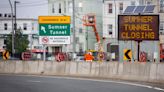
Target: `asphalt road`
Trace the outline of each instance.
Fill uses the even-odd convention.
[[[99,80],[81,79],[66,78],[42,76],[25,76],[7,75],[0,75],[0,92],[164,92],[164,90],[158,88],[150,87],[152,86],[138,85],[129,83],[113,82],[102,80],[104,81]]]

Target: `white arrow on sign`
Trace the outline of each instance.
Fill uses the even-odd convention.
[[[41,26],[41,30],[45,33],[46,33],[45,27],[43,26]]]

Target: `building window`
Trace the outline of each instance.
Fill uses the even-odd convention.
[[[83,44],[81,43],[79,43],[79,52],[83,52]]]
[[[53,3],[52,6],[52,13],[55,13],[55,8]]]
[[[112,31],[113,27],[112,24],[108,24],[110,25],[107,25],[107,30],[109,35],[112,35]]]
[[[123,3],[119,3],[119,13],[122,14],[123,12]]]
[[[75,42],[78,43],[79,43],[79,37],[76,37]]]
[[[4,14],[4,17],[7,17],[7,14]]]
[[[148,5],[151,5],[152,3],[152,1],[146,1],[147,6]]]
[[[61,3],[59,3],[59,13],[61,13]]]
[[[64,9],[64,13],[66,13],[66,7],[67,9],[66,5],[66,1],[64,1],[64,7],[65,5]]]
[[[23,26],[23,30],[27,30],[27,23],[24,23]]]
[[[112,13],[112,4],[110,2],[108,5],[108,13]]]
[[[160,28],[159,32],[160,34],[164,34],[164,22],[161,22],[160,24]]]
[[[32,30],[34,30],[34,23],[32,23]]]
[[[164,32],[164,23],[160,23],[160,32]]]
[[[4,30],[7,30],[8,28],[8,27],[7,23],[4,23]]]
[[[160,12],[164,12],[164,0],[160,0]]]
[[[18,29],[17,28],[17,24],[14,23],[14,30]]]
[[[136,2],[135,1],[131,1],[131,5],[134,6],[136,5]]]
[[[144,5],[144,3],[145,5],[144,0],[139,0],[139,5]]]
[[[73,8],[72,2],[68,2],[68,9],[69,13],[72,13],[73,12],[72,8]]]
[[[78,6],[81,7],[83,7],[83,3],[81,2],[79,2]]]
[[[4,44],[8,43],[7,42],[6,38],[5,40],[4,38]]]
[[[111,52],[110,46],[111,47],[110,45],[112,44],[108,43],[107,46],[107,52]]]
[[[79,6],[78,9],[79,7],[78,12],[82,12],[83,3],[81,1],[78,6]]]
[[[8,17],[11,18],[11,14],[9,14]]]
[[[82,33],[82,28],[79,28],[79,33]]]

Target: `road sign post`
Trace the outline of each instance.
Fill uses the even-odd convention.
[[[46,61],[46,45],[43,45],[44,50],[43,55],[43,61]]]
[[[46,45],[51,44],[51,45],[58,44],[70,44],[70,25],[71,19],[70,21],[70,16],[39,16],[39,42],[41,45],[42,43],[44,47],[43,58],[44,62],[46,59],[46,53],[45,50],[46,52],[45,48],[46,50]]]

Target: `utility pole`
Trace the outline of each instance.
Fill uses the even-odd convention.
[[[72,0],[73,8],[73,57],[75,60],[76,52],[76,40],[74,39],[76,39],[75,35],[76,37],[75,26],[75,0]]]
[[[14,46],[14,36],[13,23],[13,9],[11,1],[9,0],[10,8],[11,8],[11,12],[12,24],[12,55],[14,58],[14,51],[15,53]]]
[[[46,45],[43,45],[43,52],[44,50],[43,55],[43,61],[46,61]]]

